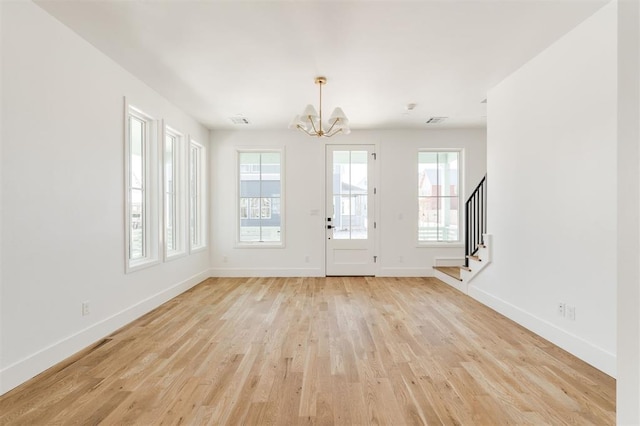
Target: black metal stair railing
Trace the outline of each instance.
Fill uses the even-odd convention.
[[[486,197],[487,193],[486,188],[486,174],[466,202],[465,207],[465,266],[469,267],[469,260],[467,256],[473,256],[478,250],[479,246],[483,244],[483,236],[486,232],[487,213],[487,208]]]

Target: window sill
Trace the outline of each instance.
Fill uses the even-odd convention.
[[[187,256],[187,252],[185,251],[180,251],[178,252],[172,252],[165,254],[164,262],[168,262]]]
[[[152,259],[148,259],[132,261],[128,261],[126,265],[126,269],[125,271],[127,274],[141,270],[159,264],[160,260],[156,258]]]
[[[207,248],[206,244],[205,245],[199,246],[190,248],[189,253],[190,254],[192,254],[205,251]]]

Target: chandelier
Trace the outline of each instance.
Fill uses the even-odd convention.
[[[325,77],[317,77],[314,83],[319,85],[319,114],[312,104],[307,105],[301,115],[296,115],[288,127],[292,129],[297,128],[310,136],[323,137],[330,137],[338,133],[350,134],[349,121],[340,107],[335,108],[327,123],[323,125],[322,118],[322,86],[326,84],[327,80]]]

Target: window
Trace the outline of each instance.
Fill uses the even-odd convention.
[[[460,193],[459,189],[460,175],[460,151],[439,152],[429,151],[418,152],[418,241],[422,243],[453,242],[460,242]]]
[[[283,196],[282,186],[282,151],[266,151],[262,152],[250,151],[238,152],[239,188],[239,221],[238,240],[240,244],[282,246],[283,242],[283,220],[281,208]]]
[[[167,259],[185,254],[185,215],[184,184],[183,171],[185,168],[183,162],[183,139],[181,134],[169,127],[165,126],[164,150],[163,154],[164,218],[164,230],[165,258]]]
[[[158,186],[157,177],[157,149],[156,145],[157,137],[157,122],[133,106],[127,105],[126,109],[125,154],[125,180],[127,189],[126,202],[126,268],[128,272],[156,263],[158,259],[158,227],[157,190]]]
[[[206,248],[206,228],[205,224],[206,210],[206,203],[204,198],[205,190],[205,150],[203,146],[192,140],[190,144],[189,153],[189,212],[190,234],[190,244],[191,252]]]

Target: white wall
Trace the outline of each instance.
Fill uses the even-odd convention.
[[[209,255],[206,251],[126,275],[124,269],[123,97],[157,118],[165,118],[171,126],[207,145],[208,131],[34,4],[28,2],[2,3],[2,217],[0,394],[95,341],[205,278],[209,267]],[[81,317],[81,302],[89,300],[91,315]]]
[[[470,290],[471,295],[612,376],[616,374],[616,201],[617,176],[616,162],[616,6],[610,3],[514,73],[489,92],[488,103],[487,165],[488,175],[488,230],[493,236],[493,262],[473,281]],[[576,307],[576,321],[558,316],[557,309],[559,301]]]
[[[635,0],[620,0],[618,4],[618,197],[618,312],[617,379],[617,423],[621,425],[640,425],[640,4]]]
[[[293,275],[312,276],[324,276],[324,213],[325,145],[328,141],[310,137],[294,130],[272,131],[246,131],[211,131],[212,209],[213,213],[211,234],[212,248],[212,275],[219,276]],[[465,190],[468,195],[486,172],[485,129],[415,131],[403,130],[354,131],[349,135],[338,135],[329,141],[336,144],[372,144],[377,146],[377,211],[379,258],[377,276],[431,276],[435,257],[463,257],[464,247],[417,248],[417,151],[422,148],[463,148],[466,162]],[[284,147],[286,154],[286,247],[265,249],[235,248],[236,183],[236,149],[251,147]],[[313,210],[318,210],[320,215],[312,215]]]
[[[4,9],[2,3],[0,3],[0,167],[3,163],[3,127],[4,115],[3,113],[4,103],[1,99],[4,99],[3,90],[4,58],[2,42],[3,40],[1,30],[2,32]],[[2,309],[3,303],[3,268],[2,255],[3,245],[1,242],[4,241],[3,228],[3,213],[4,209],[3,194],[3,178],[2,167],[0,170],[0,309]],[[1,310],[0,312],[0,370],[1,370],[3,356],[2,319]],[[3,392],[2,377],[0,374],[0,396]]]

